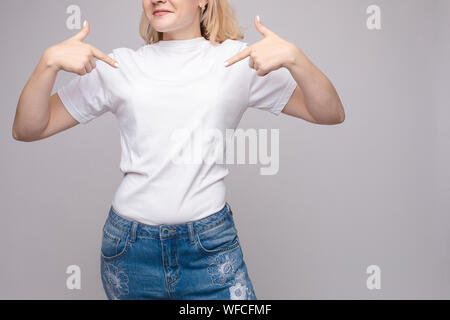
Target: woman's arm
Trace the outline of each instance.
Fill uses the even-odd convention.
[[[254,22],[257,29],[265,38],[245,49],[229,59],[225,63],[226,68],[237,62],[249,57],[249,66],[257,71],[258,76],[265,76],[269,73],[282,67],[287,68],[297,83],[297,87],[282,112],[317,124],[337,124],[343,122],[345,118],[344,110],[339,97],[333,85],[321,71],[317,68],[311,62],[296,45],[280,37],[261,23],[257,15]]]
[[[289,54],[292,58],[289,62],[284,65],[289,71],[297,83],[297,87],[282,112],[290,115],[305,114],[316,121],[310,121],[319,124],[337,124],[345,121],[345,113],[340,99],[333,85],[328,79],[296,46],[292,46],[293,50]]]
[[[335,124],[342,123],[345,119],[345,113],[340,99],[333,85],[323,73],[303,54],[299,48],[294,45],[290,55],[293,58],[285,66],[290,72],[293,77],[297,82],[298,86],[282,112],[292,116],[303,115],[302,118],[307,117],[308,121],[319,124]]]
[[[96,68],[95,58],[99,59],[107,63],[113,67],[117,68],[116,61],[109,56],[92,46],[83,42],[89,33],[89,25],[87,22],[81,31],[74,36],[64,41],[45,50],[40,60],[22,92],[18,102],[12,132],[13,136],[16,140],[27,141],[35,141],[72,127],[78,123],[65,109],[57,93],[50,97],[56,78],[58,72],[62,70],[82,75],[89,73]]]
[[[42,133],[47,125],[49,119],[50,101],[50,94],[55,82],[58,70],[54,64],[49,59],[50,53],[48,48],[42,56],[39,62],[23,90],[19,99],[13,126],[13,136],[16,140],[31,141]]]

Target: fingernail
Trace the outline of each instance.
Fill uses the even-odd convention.
[[[256,17],[258,22],[260,22],[260,16],[258,14],[257,17]]]
[[[119,66],[118,62],[116,62],[115,61],[114,66],[118,68]]]
[[[227,61],[226,62],[225,60],[224,65],[226,68],[229,64],[229,62]]]
[[[85,27],[87,23],[87,20],[84,20],[83,25],[83,27]]]

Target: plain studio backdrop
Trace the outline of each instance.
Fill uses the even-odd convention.
[[[248,270],[259,299],[450,299],[450,231],[449,60],[450,1],[446,0],[294,0],[234,0],[238,18],[245,31],[245,42],[254,43],[262,38],[252,23],[258,13],[264,24],[282,37],[296,44],[330,79],[338,91],[346,112],[346,122],[333,126],[317,125],[282,114],[278,117],[260,110],[247,110],[239,128],[280,129],[280,168],[276,175],[260,175],[261,164],[229,165],[230,173],[226,179],[228,200],[232,208]],[[2,98],[0,147],[2,151],[0,171],[1,222],[0,299],[106,299],[99,276],[101,230],[109,209],[113,195],[121,180],[119,127],[114,115],[108,113],[84,126],[80,125],[44,140],[28,143],[16,141],[10,135],[16,107],[22,89],[45,49],[79,32],[66,27],[68,6],[75,5],[81,7],[81,21],[89,19],[92,31],[86,41],[107,53],[118,47],[139,48],[144,43],[137,33],[142,0],[52,1],[1,0],[0,5],[0,32],[2,45],[0,94]],[[68,290],[66,268],[75,264],[81,268],[81,289]],[[369,30],[367,8],[374,4],[381,8],[381,30]],[[381,269],[381,288],[369,290],[367,268],[373,264]],[[76,75],[60,72],[54,91]]]

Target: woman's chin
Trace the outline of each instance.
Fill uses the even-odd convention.
[[[152,25],[153,29],[157,31],[158,32],[168,32],[173,30],[174,29],[169,26],[165,25]]]

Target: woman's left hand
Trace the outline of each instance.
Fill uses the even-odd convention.
[[[265,38],[248,47],[229,59],[225,61],[225,67],[228,67],[250,56],[249,63],[250,68],[255,69],[259,76],[264,76],[273,71],[283,67],[287,68],[299,60],[306,58],[298,47],[294,44],[285,40],[266,27],[255,17],[255,24],[256,28]]]

